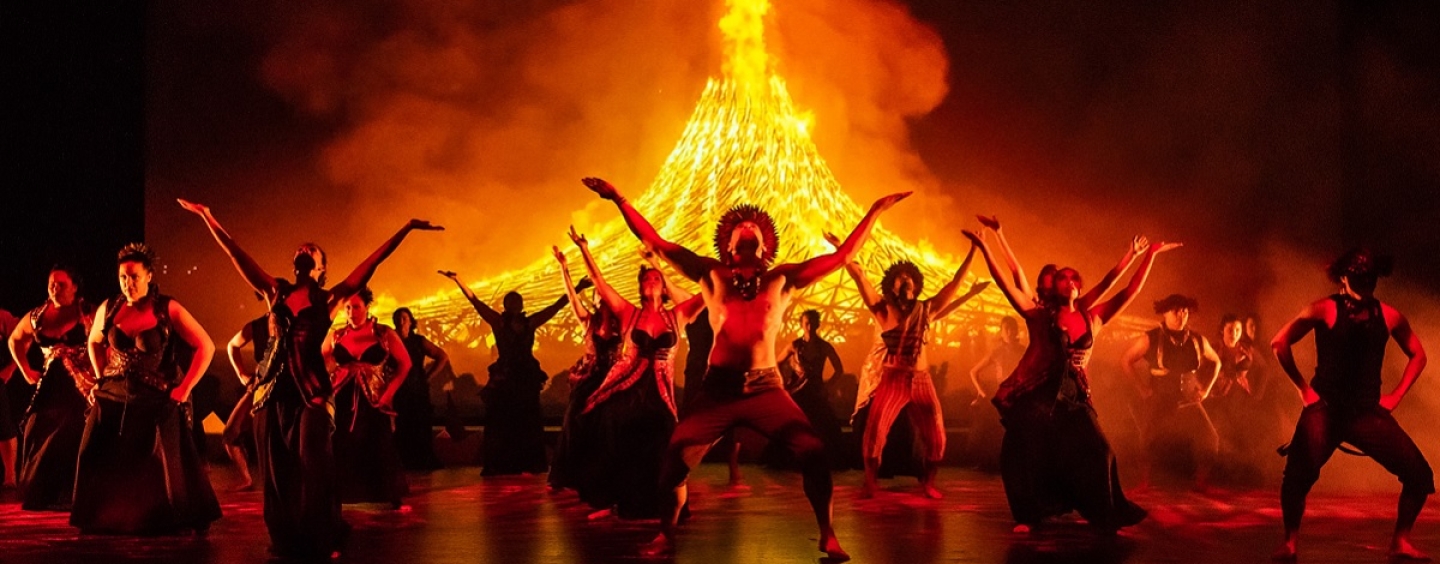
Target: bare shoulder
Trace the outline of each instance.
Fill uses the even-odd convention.
[[[1408,320],[1399,310],[1388,304],[1382,301],[1381,303],[1382,313],[1386,322],[1387,327],[1393,330],[1402,326],[1408,326]]]

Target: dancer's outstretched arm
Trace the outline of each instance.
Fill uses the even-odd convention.
[[[207,206],[182,199],[176,199],[182,208],[195,214],[201,218],[216,241],[231,260],[236,269],[253,289],[263,295],[267,302],[273,301],[278,287],[275,278],[265,271],[245,250],[238,245],[213,215]]]
[[[441,270],[436,272],[454,281],[466,298],[484,321],[493,328],[501,324],[502,320],[501,314],[486,304],[477,297],[472,290],[465,285],[459,278],[457,272]]]
[[[648,250],[658,254],[677,269],[687,279],[697,282],[708,274],[710,270],[720,264],[717,259],[701,256],[687,248],[662,238],[649,222],[619,192],[615,187],[602,178],[583,178],[581,182],[604,199],[614,202],[621,212],[626,224]]]
[[[797,264],[780,265],[775,270],[783,273],[790,288],[802,289],[839,269],[854,260],[869,237],[875,223],[880,215],[911,194],[911,191],[887,195],[877,200],[860,222],[833,253],[818,256]]]
[[[845,263],[844,269],[855,283],[866,308],[872,312],[878,320],[883,321],[887,315],[887,308],[883,307],[883,297],[870,282],[865,274],[862,266],[855,259]],[[843,242],[833,233],[825,232],[824,237],[830,244],[838,249]]]
[[[378,248],[352,271],[347,277],[332,288],[330,294],[332,310],[347,298],[366,286],[378,268],[399,246],[410,232],[417,230],[438,231],[445,229],[427,221],[416,219],[412,219]]]
[[[982,225],[995,233],[999,248],[1005,261],[1009,272],[1013,278],[1014,287],[1032,301],[1036,299],[1036,291],[1028,284],[1028,279],[1021,265],[1017,259],[1002,229],[998,216],[986,216],[976,215]],[[992,272],[992,276],[998,278],[1000,274]]]
[[[556,246],[552,246],[553,253],[560,266],[560,270],[566,291],[572,310],[579,322],[583,325],[588,324],[592,313],[580,299],[578,293],[584,288],[579,288],[572,282],[572,278],[568,268],[567,257]],[[587,276],[580,281],[582,286],[590,284],[590,280]]]
[[[1148,238],[1142,235],[1138,235],[1133,239],[1132,243],[1117,265],[1110,270],[1096,285],[1079,298],[1080,308],[1086,309],[1090,307],[1111,290],[1118,279],[1129,267],[1137,256],[1143,253],[1149,245]]]
[[[636,306],[624,298],[608,283],[589,250],[588,241],[583,234],[579,234],[572,225],[569,234],[572,241],[580,249],[589,277],[595,285],[596,291],[605,306],[622,319],[629,319],[636,308]]]
[[[1101,323],[1107,323],[1125,310],[1143,287],[1151,270],[1156,255],[1183,246],[1183,243],[1172,243],[1158,242],[1150,245],[1128,286],[1123,289],[1112,298],[1097,305],[1091,310]]]
[[[970,230],[963,230],[962,234],[971,240],[981,252],[991,273],[992,277],[1001,289],[1003,294],[1017,313],[1024,314],[1039,307],[1032,296],[1028,295],[1015,286],[1013,277],[1005,276],[1001,270],[985,237]]]
[[[555,302],[534,314],[530,315],[526,318],[530,329],[535,330],[547,323],[557,315],[568,303],[568,296],[562,294]]]

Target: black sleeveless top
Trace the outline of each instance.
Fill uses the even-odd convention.
[[[1319,326],[1315,332],[1317,359],[1316,373],[1311,383],[1313,388],[1328,404],[1367,407],[1378,403],[1380,396],[1382,364],[1389,333],[1383,314],[1381,303],[1377,299],[1357,300],[1339,294],[1329,297],[1335,304],[1337,314],[1333,327]]]
[[[171,297],[155,294],[149,298],[156,325],[131,336],[115,325],[114,319],[124,301],[123,297],[112,298],[107,305],[103,329],[108,346],[107,363],[98,379],[96,397],[122,402],[144,397],[164,397],[178,382],[180,374],[176,365],[173,334],[168,308]]]
[[[332,322],[326,305],[328,294],[317,286],[311,289],[311,304],[298,312],[291,311],[285,300],[298,286],[282,282],[280,291],[274,300],[268,319],[270,337],[264,358],[257,370],[254,404],[257,411],[273,399],[286,402],[298,401],[314,405],[322,405],[330,401],[333,391],[321,348]]]

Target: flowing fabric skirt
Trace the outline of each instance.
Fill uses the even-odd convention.
[[[43,377],[22,428],[23,439],[18,482],[21,489],[22,509],[34,511],[49,510],[68,510],[74,489],[77,459],[86,425],[86,414],[89,404],[76,388],[74,379],[59,362],[55,362]]]
[[[599,388],[610,368],[610,363],[597,362],[591,366],[588,376],[582,378],[572,387],[563,421],[560,435],[556,445],[548,477],[549,485],[553,488],[575,488],[582,480],[586,462],[597,440],[595,430],[585,423],[591,419],[580,415],[590,395]]]
[[[543,415],[540,403],[540,391],[546,379],[537,362],[507,366],[496,363],[490,367],[490,381],[480,393],[486,406],[484,440],[482,448],[483,466],[482,476],[528,473],[544,473],[548,468],[544,440]]]
[[[271,401],[256,411],[254,421],[260,475],[264,477],[264,518],[272,544],[271,551],[278,555],[311,558],[326,558],[343,547],[350,529],[341,517],[332,440],[334,421],[327,406],[308,404],[299,399],[299,392],[291,386],[282,392],[279,383]],[[289,379],[290,375],[282,374],[278,378]]]
[[[190,530],[205,530],[221,516],[221,511],[190,432],[189,404],[177,404],[164,394],[148,397],[137,397],[124,402],[101,397],[89,408],[78,457],[71,523],[85,533],[128,534],[164,534]]]
[[[341,503],[388,503],[397,508],[408,489],[406,479],[395,444],[392,417],[372,406],[353,380],[336,391],[336,428],[333,439]]]
[[[1001,446],[1001,473],[1012,514],[1017,524],[1036,525],[1046,518],[1076,510],[1094,527],[1113,530],[1132,525],[1144,519],[1146,512],[1128,500],[1121,489],[1115,457],[1090,405],[1057,404],[1053,399],[1046,401],[1033,397],[1019,401],[1004,413],[1005,434]]]
[[[587,451],[578,488],[581,499],[597,509],[615,507],[620,517],[628,519],[645,519],[658,517],[662,499],[659,485],[660,467],[675,424],[675,419],[661,396],[652,376],[642,378],[630,388],[618,392],[606,401],[580,417],[582,424],[594,432],[595,441]]]
[[[430,471],[440,469],[443,465],[434,449],[434,433],[433,428],[434,408],[430,400],[430,391],[428,382],[422,370],[419,375],[412,373],[403,383],[394,400],[396,413],[395,419],[394,442],[404,469],[415,471]]]

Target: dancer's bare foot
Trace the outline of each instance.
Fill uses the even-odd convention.
[[[825,553],[831,562],[844,562],[850,560],[850,556],[841,546],[836,536],[833,531],[823,531],[818,544],[818,550]]]
[[[1297,557],[1297,547],[1295,539],[1291,538],[1285,540],[1282,544],[1272,555],[1272,560],[1283,561],[1294,561]]]
[[[925,497],[934,500],[939,500],[943,498],[943,494],[934,484],[926,484],[922,486]]]
[[[660,533],[653,539],[640,547],[640,555],[649,557],[673,555],[675,551],[674,540],[664,533]]]
[[[1028,534],[1032,531],[1032,527],[1030,525],[1021,523],[1023,524],[1017,524],[1012,530],[1013,533],[1020,534]]]
[[[1394,560],[1419,561],[1432,561],[1431,557],[1415,548],[1406,538],[1396,538],[1392,543],[1391,547],[1390,558]]]

